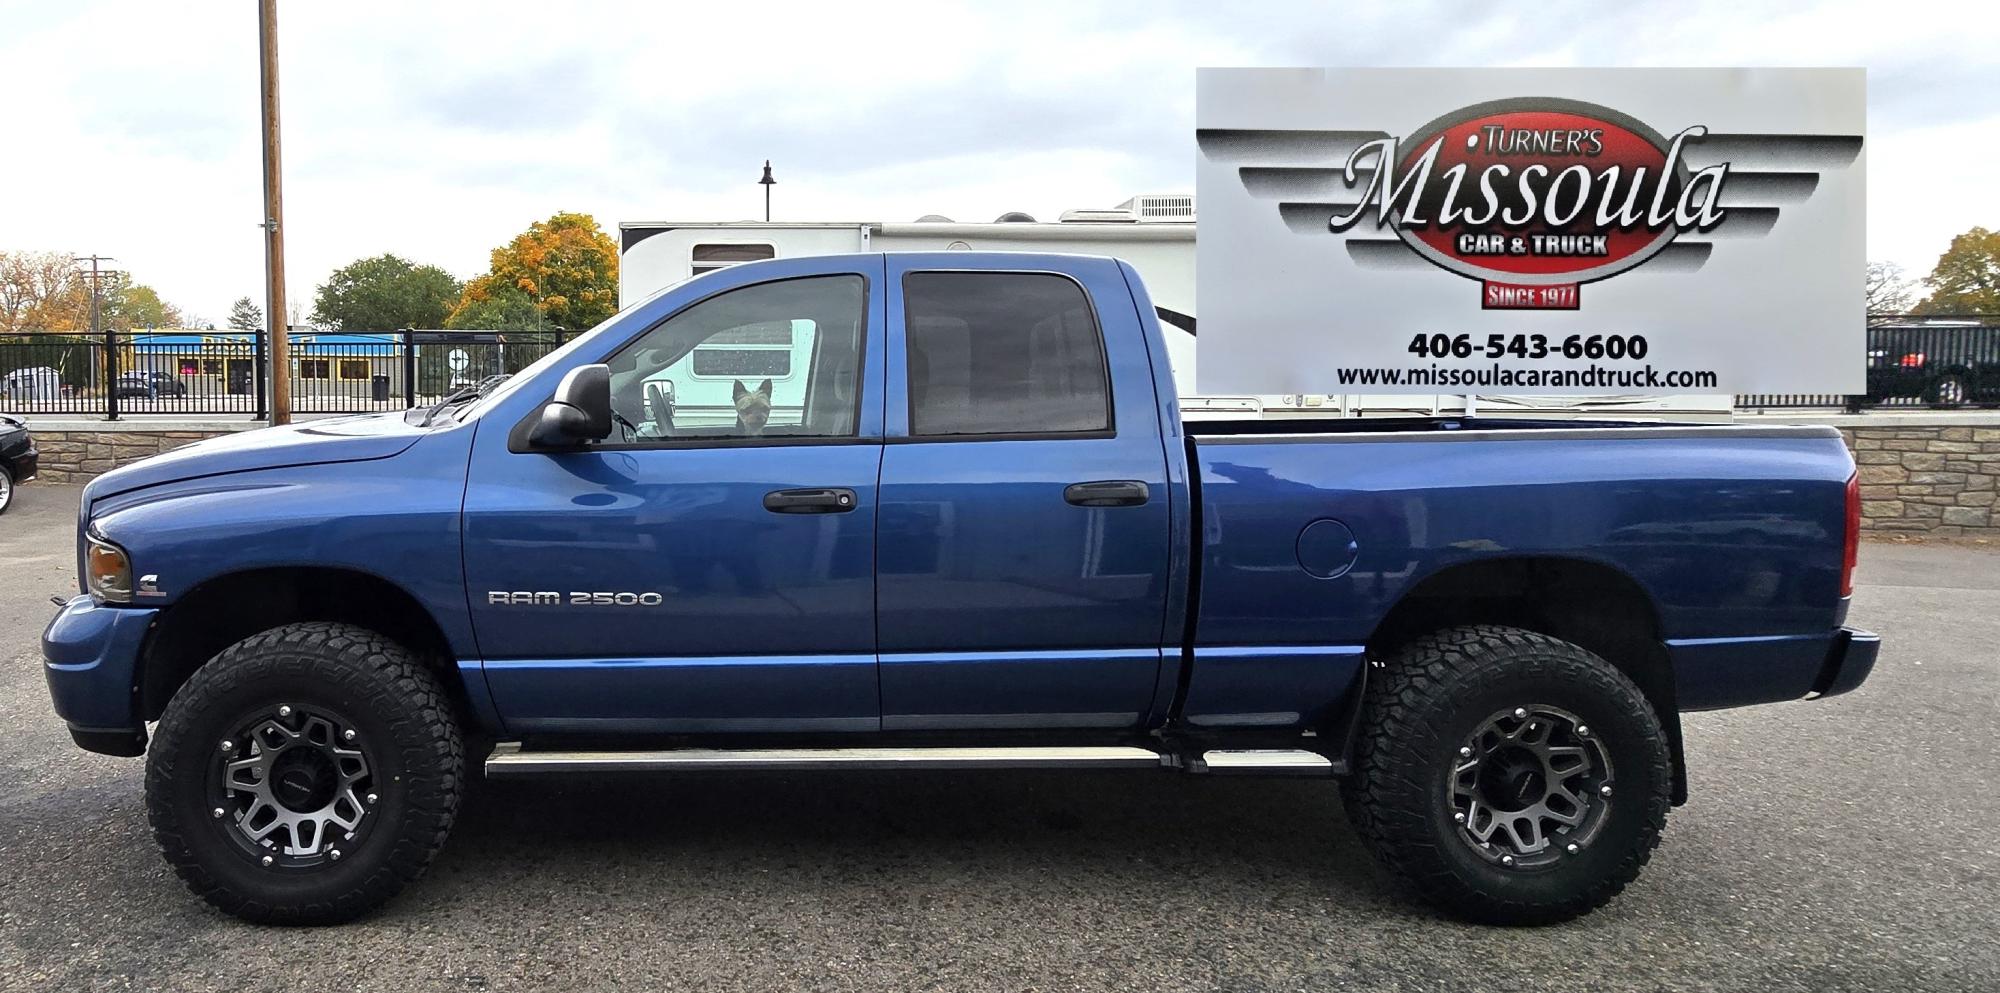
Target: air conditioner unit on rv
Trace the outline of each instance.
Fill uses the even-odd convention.
[[[1195,198],[1190,194],[1148,194],[1136,196],[1119,205],[1117,209],[1131,211],[1140,222],[1196,222]]]

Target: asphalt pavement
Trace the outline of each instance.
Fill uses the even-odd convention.
[[[1641,879],[1609,907],[1573,924],[1535,930],[1481,928],[1441,919],[1367,862],[1328,782],[1219,780],[1151,773],[783,774],[480,784],[430,876],[360,924],[313,930],[260,929],[213,912],[183,889],[155,853],[142,810],[142,762],[77,751],[50,709],[35,643],[55,594],[73,590],[75,486],[26,484],[0,522],[0,990],[495,990],[629,987],[650,990],[1754,990],[1759,991],[2000,989],[2000,549],[1868,544],[1851,622],[1882,632],[1887,646],[1872,680],[1845,698],[1688,716],[1693,802],[1671,814],[1664,843]]]

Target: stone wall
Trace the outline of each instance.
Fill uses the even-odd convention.
[[[40,453],[38,480],[46,482],[84,482],[114,468],[206,438],[232,433],[243,428],[219,425],[205,425],[199,428],[164,429],[110,422],[92,426],[89,430],[51,430],[31,421],[30,428]]]
[[[1864,531],[1956,537],[2000,537],[2000,507],[2000,420],[1979,422],[1986,425],[1841,426],[1858,465]]]

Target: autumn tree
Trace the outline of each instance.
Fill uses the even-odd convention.
[[[232,305],[227,322],[229,328],[245,331],[255,331],[264,329],[264,316],[261,309],[248,296],[237,299]]]
[[[358,260],[335,271],[317,291],[312,319],[316,323],[342,331],[388,331],[403,328],[439,328],[460,295],[460,285],[454,277],[436,266],[420,265],[387,253],[378,257]]]
[[[1939,315],[1984,315],[2000,314],[2000,232],[1975,227],[1955,237],[1924,282],[1932,292],[1914,308],[1914,313]]]
[[[511,306],[508,288],[524,296],[551,326],[580,330],[594,325],[617,312],[618,247],[589,214],[560,212],[536,224],[492,252],[489,272],[467,283],[452,316],[458,326],[466,326],[474,314],[491,313],[489,301],[498,301],[502,312]]]
[[[32,332],[81,332],[89,330],[90,293],[87,278],[79,274],[72,254],[65,252],[0,252],[0,333],[13,334]]]

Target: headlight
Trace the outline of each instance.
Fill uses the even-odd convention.
[[[132,574],[129,559],[124,550],[94,534],[86,534],[85,583],[92,595],[105,602],[128,603],[132,601]]]

